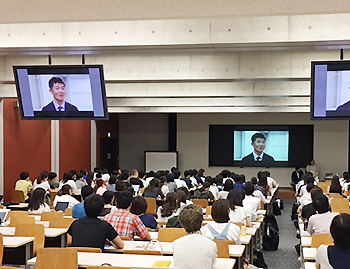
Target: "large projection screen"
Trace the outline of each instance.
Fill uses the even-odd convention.
[[[161,170],[169,170],[173,167],[177,167],[178,156],[178,152],[161,152],[149,151],[145,151],[145,171],[148,172],[152,170],[156,172],[156,171]]]

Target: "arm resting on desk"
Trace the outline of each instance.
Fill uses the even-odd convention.
[[[113,246],[118,249],[122,249],[124,248],[124,244],[121,238],[119,237],[121,236],[117,236],[112,242]]]

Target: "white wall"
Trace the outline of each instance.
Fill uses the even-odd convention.
[[[214,176],[222,170],[226,168],[235,172],[245,174],[248,180],[258,172],[261,168],[216,167],[208,167],[209,159],[209,124],[245,124],[249,125],[260,124],[279,124],[283,125],[296,124],[314,124],[314,157],[317,163],[320,167],[320,175],[323,176],[326,172],[341,173],[347,170],[348,164],[348,121],[309,121],[309,113],[218,113],[214,114],[179,114],[177,124],[178,131],[177,144],[179,155],[179,168],[182,170],[194,168],[204,168],[207,175]],[[274,178],[283,186],[289,186],[291,173],[294,168],[271,168],[269,170]]]

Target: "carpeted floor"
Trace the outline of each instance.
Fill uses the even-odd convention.
[[[286,200],[284,202],[284,210],[282,210],[282,215],[276,217],[278,224],[280,232],[279,237],[279,246],[278,250],[274,251],[262,251],[264,256],[265,261],[268,266],[268,269],[300,269],[300,263],[298,260],[298,256],[295,250],[294,246],[298,244],[300,240],[296,238],[296,230],[290,218],[291,213],[292,201]]]

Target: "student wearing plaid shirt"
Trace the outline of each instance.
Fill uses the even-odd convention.
[[[132,240],[135,235],[137,235],[143,240],[150,240],[150,236],[147,229],[138,216],[135,215],[129,212],[132,204],[132,200],[133,198],[131,192],[127,190],[125,190],[117,193],[117,206],[118,210],[105,216],[104,220],[112,225],[117,232],[121,236],[128,236]]]

